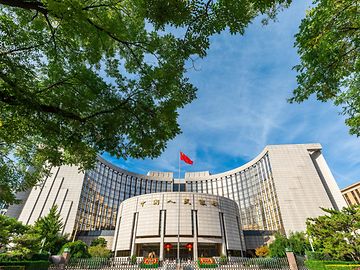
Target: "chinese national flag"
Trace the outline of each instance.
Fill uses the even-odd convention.
[[[193,161],[187,156],[182,152],[180,152],[180,160],[182,160],[186,163],[192,165],[193,163]]]

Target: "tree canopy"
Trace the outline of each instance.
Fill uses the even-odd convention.
[[[178,110],[196,98],[196,89],[188,80],[186,73],[195,58],[206,56],[211,36],[227,29],[233,34],[243,34],[247,25],[260,13],[266,18],[273,18],[279,10],[289,4],[291,0],[210,0],[206,1],[200,0],[66,0],[62,1],[50,0],[0,0],[0,197],[1,201],[14,202],[13,192],[29,188],[49,172],[41,166],[46,162],[48,166],[66,164],[76,164],[89,169],[94,163],[96,155],[105,151],[118,157],[131,158],[157,157],[165,148],[167,142],[181,132],[177,122]]]
[[[360,261],[360,205],[350,207],[344,208],[340,211],[331,209],[323,209],[326,215],[315,218],[309,218],[307,222],[307,233],[313,240],[315,250],[331,257],[332,258],[342,260],[351,260]]]
[[[314,94],[318,100],[325,102],[331,100],[336,105],[342,106],[342,113],[347,117],[345,121],[350,129],[350,133],[360,137],[360,14],[360,6],[359,1],[339,0],[314,0],[314,6],[307,13],[300,26],[299,32],[296,36],[296,45],[301,60],[300,64],[294,67],[298,73],[297,77],[298,85],[294,92],[290,102],[302,102]]]

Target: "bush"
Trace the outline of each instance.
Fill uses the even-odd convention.
[[[98,246],[90,246],[88,249],[88,251],[91,256],[92,257],[109,258],[111,254],[111,251],[105,247],[100,245],[96,245]]]
[[[77,241],[66,243],[61,249],[60,254],[62,254],[63,253],[65,248],[68,248],[70,251],[71,257],[74,258],[89,258],[90,256],[89,252],[88,251],[88,247],[85,242],[81,241],[82,240],[77,240]]]
[[[268,247],[266,246],[261,246],[257,248],[256,247],[255,253],[257,257],[266,257],[268,256],[270,251]]]

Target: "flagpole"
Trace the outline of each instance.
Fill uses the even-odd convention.
[[[180,159],[180,155],[181,151],[179,151],[179,160],[178,183],[178,228],[177,245],[177,260],[178,268],[180,265],[180,255],[179,244],[180,226],[180,174],[180,163],[181,165]]]

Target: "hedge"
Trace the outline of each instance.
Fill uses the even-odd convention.
[[[309,270],[353,270],[359,268],[360,268],[360,262],[352,261],[322,261],[308,260],[304,262],[306,266]]]
[[[3,261],[1,262],[0,263],[0,269],[9,269],[13,270],[15,269],[36,270],[47,270],[49,266],[49,262],[47,261]]]
[[[149,264],[141,263],[139,265],[140,268],[158,268],[159,266],[159,264],[157,263],[153,264]]]

